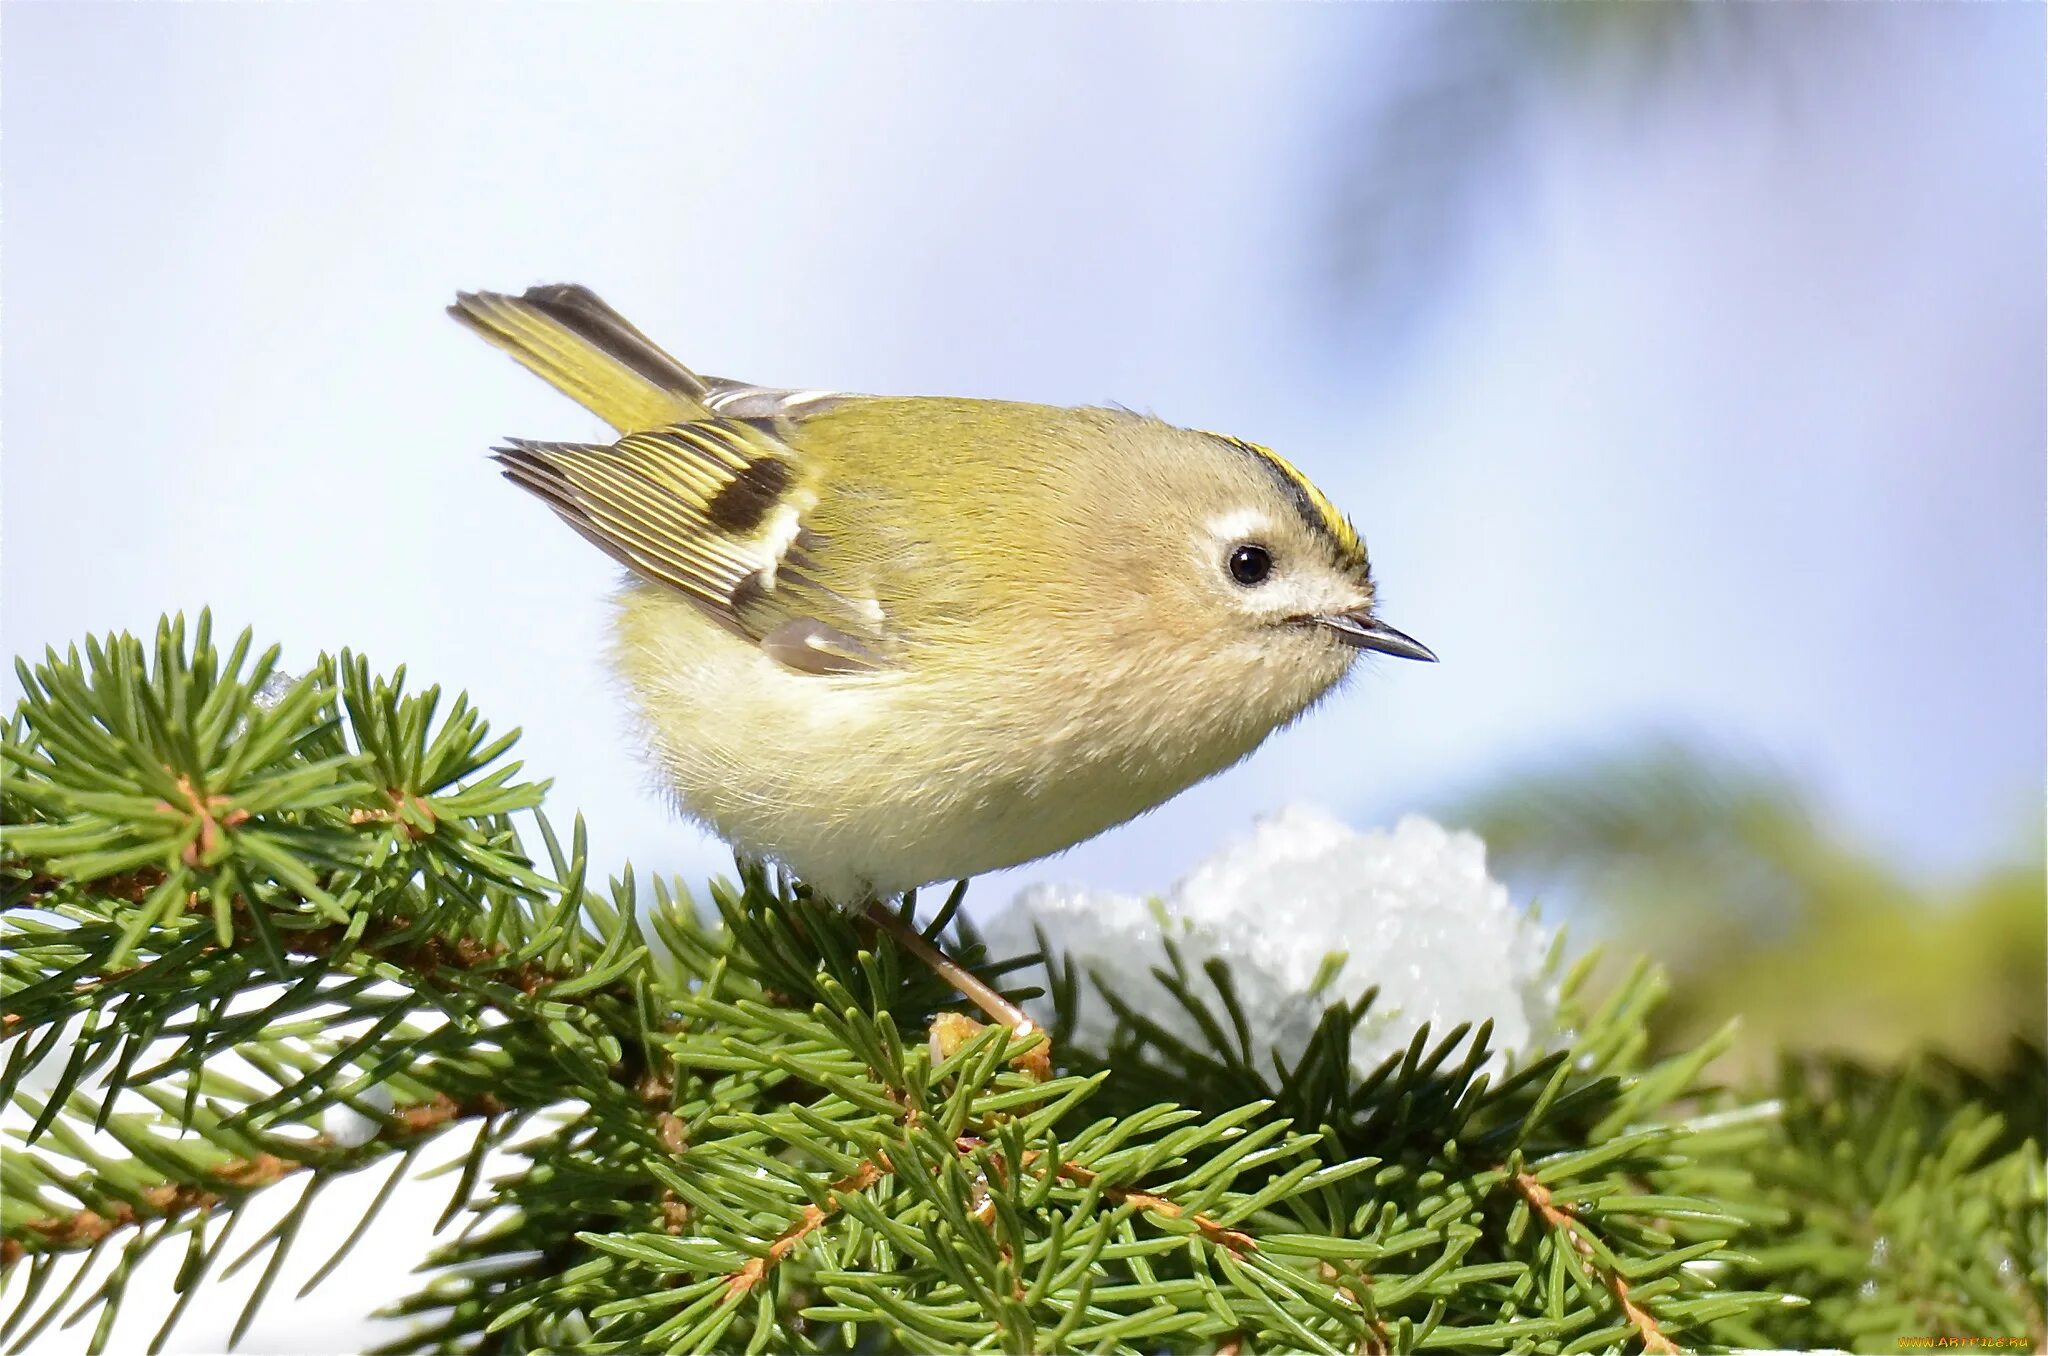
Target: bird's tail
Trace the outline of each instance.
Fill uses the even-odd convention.
[[[517,297],[493,292],[459,293],[449,313],[622,432],[640,431],[704,417],[707,383],[647,338],[589,289],[573,283],[533,287]]]

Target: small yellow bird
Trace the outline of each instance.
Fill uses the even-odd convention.
[[[1363,650],[1430,661],[1428,649],[1377,619],[1365,544],[1331,502],[1279,454],[1235,438],[1178,428],[1125,410],[767,388],[695,374],[584,287],[552,284],[520,294],[460,293],[450,313],[622,432],[610,445],[515,440],[495,452],[506,474],[633,573],[620,605],[614,657],[680,805],[744,852],[781,862],[823,895],[849,907],[1052,854],[1119,824],[1239,761],[1343,678]]]

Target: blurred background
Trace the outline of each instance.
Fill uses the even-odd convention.
[[[1278,446],[1350,510],[1371,545],[1390,620],[1437,648],[1438,667],[1382,663],[1239,768],[1069,855],[977,886],[983,911],[1037,878],[1157,892],[1258,813],[1308,799],[1366,826],[1415,808],[1482,829],[1516,893],[1674,968],[1674,1038],[1747,1014],[1752,1056],[1781,1041],[1886,1055],[1929,1044],[1974,1058],[2043,1023],[2044,495],[2044,12],[2040,6],[1624,6],[776,7],[8,7],[0,52],[4,646],[10,656],[199,607],[286,645],[288,667],[345,644],[471,695],[590,821],[599,858],[697,877],[729,868],[723,849],[673,821],[638,759],[600,659],[614,568],[482,459],[498,436],[592,438],[601,427],[441,315],[454,289],[585,281],[696,366],[773,384],[1127,405]],[[275,1301],[248,1340],[253,1349],[339,1350],[425,1248],[424,1225],[296,1308]],[[204,1351],[224,1340],[196,1314],[177,1343]]]

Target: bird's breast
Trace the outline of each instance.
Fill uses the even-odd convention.
[[[1053,853],[1119,824],[1237,761],[1314,696],[1298,683],[1273,692],[1241,681],[1259,666],[1244,659],[1127,647],[1086,660],[1056,625],[1015,643],[913,651],[899,667],[873,675],[794,673],[664,590],[634,585],[622,604],[615,658],[664,773],[684,808],[745,852],[782,860],[835,898],[849,891],[883,893],[1009,866]]]

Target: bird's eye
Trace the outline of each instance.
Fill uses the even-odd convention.
[[[1264,582],[1271,572],[1272,559],[1269,551],[1261,545],[1246,543],[1235,547],[1228,558],[1227,567],[1233,579],[1242,586],[1254,586]]]

